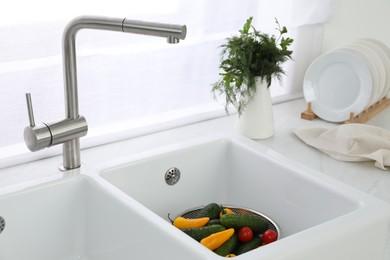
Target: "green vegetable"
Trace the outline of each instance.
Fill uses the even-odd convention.
[[[207,205],[202,209],[200,210],[196,216],[196,218],[199,218],[208,217],[211,219],[217,219],[219,216],[220,211],[221,213],[221,206],[216,203],[211,203]]]
[[[211,226],[207,226],[199,228],[194,228],[182,229],[183,232],[190,236],[194,239],[198,241],[202,240],[203,238],[207,237],[212,234],[215,233],[225,230],[226,228],[220,225],[209,225]]]
[[[232,253],[236,246],[238,242],[237,235],[234,233],[230,239],[228,240],[218,248],[214,251],[217,254],[221,256],[225,256]]]
[[[226,214],[221,216],[220,221],[221,225],[222,225],[227,228],[233,228],[237,230],[243,227],[248,227],[252,230],[254,234],[260,234],[267,230],[268,228],[268,224],[267,220],[260,216],[256,215],[233,214]]]
[[[251,241],[250,241],[239,246],[236,251],[236,255],[239,255],[245,253],[249,251],[257,248],[262,245],[263,241],[262,241],[261,237],[257,236],[254,236]]]
[[[209,225],[216,225],[216,224],[220,225],[220,219],[212,219],[206,224]]]

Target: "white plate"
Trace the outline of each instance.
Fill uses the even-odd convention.
[[[369,42],[376,45],[376,46],[382,50],[381,58],[383,62],[385,69],[385,74],[386,82],[384,90],[382,96],[382,98],[387,97],[390,90],[390,48],[382,42],[378,40],[372,39],[362,39],[363,41],[368,42]]]
[[[311,102],[313,111],[318,117],[331,122],[341,122],[349,119],[350,113],[359,114],[366,108],[370,100],[372,89],[372,77],[366,63],[357,55],[351,52],[343,50],[334,50],[324,54],[315,60],[309,67],[305,75],[303,87],[304,95],[307,102]]]
[[[370,98],[368,103],[367,106],[369,106],[375,103],[375,99],[378,94],[377,93],[377,88],[379,80],[379,75],[378,71],[377,71],[373,60],[367,54],[359,50],[360,49],[355,46],[353,46],[350,44],[339,49],[346,51],[359,57],[366,65],[370,73],[372,81],[372,85]]]
[[[385,69],[383,65],[382,61],[379,56],[374,49],[370,46],[366,43],[360,40],[358,40],[346,46],[346,48],[354,51],[358,51],[364,58],[370,70],[373,84],[372,89],[372,95],[370,100],[369,105],[372,105],[382,98],[381,97],[384,90],[386,78],[385,77]]]
[[[377,61],[378,72],[380,75],[380,85],[378,90],[379,92],[378,97],[376,101],[378,101],[384,97],[385,95],[386,85],[390,82],[388,81],[388,77],[386,74],[388,69],[390,69],[388,61],[387,54],[376,44],[366,39],[360,39],[360,40],[356,42],[363,44],[371,49],[375,54],[378,60]]]

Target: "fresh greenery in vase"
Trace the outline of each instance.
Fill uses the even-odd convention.
[[[282,28],[276,18],[275,21],[277,25],[278,37],[259,32],[252,25],[253,17],[249,17],[244,25],[242,30],[239,30],[240,34],[226,39],[226,43],[219,47],[222,47],[220,68],[224,71],[220,73],[221,77],[217,82],[212,85],[212,91],[215,93],[225,94],[226,100],[225,109],[227,113],[230,104],[235,106],[240,116],[247,105],[253,98],[256,92],[256,79],[258,76],[260,80],[266,83],[268,88],[270,86],[273,78],[281,79],[284,72],[282,65],[285,61],[291,59],[292,51],[287,48],[292,44],[293,39],[285,36],[287,29],[284,25]]]

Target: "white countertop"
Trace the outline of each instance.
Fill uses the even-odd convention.
[[[385,202],[390,204],[390,170],[384,171],[375,167],[373,162],[361,162],[355,163],[338,161],[313,148],[306,145],[291,132],[291,128],[305,126],[333,127],[338,125],[318,119],[311,121],[301,119],[300,114],[305,108],[305,103],[303,99],[279,104],[274,106],[275,135],[268,139],[256,141],[286,156],[295,161],[341,181],[359,190],[369,194]],[[83,167],[90,168],[106,160],[114,159],[125,154],[130,154],[139,152],[185,140],[219,132],[230,132],[234,131],[235,116],[219,118],[160,132],[84,150],[80,153]],[[56,168],[62,163],[62,156],[58,156],[24,164],[0,170],[0,188],[34,182],[39,179],[61,174]],[[384,118],[389,118],[390,109],[388,108],[368,123],[370,124],[383,127],[390,130],[390,122]],[[390,259],[390,242],[389,246],[386,259]]]

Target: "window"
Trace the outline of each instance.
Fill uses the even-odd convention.
[[[107,1],[97,0],[75,1],[21,0],[17,1],[3,0],[0,4],[0,123],[2,127],[0,138],[0,168],[17,163],[54,154],[54,150],[31,155],[23,143],[23,129],[28,123],[24,93],[31,91],[36,122],[48,122],[60,119],[64,114],[62,71],[61,40],[63,30],[69,20],[79,15],[100,15],[169,23],[186,24],[188,28],[187,38],[178,45],[166,45],[164,39],[144,36],[92,30],[81,30],[77,37],[77,58],[80,114],[85,116],[89,124],[89,134],[82,143],[90,145],[101,143],[101,136],[111,136],[106,140],[114,140],[113,136],[130,137],[131,129],[156,123],[164,123],[171,126],[183,122],[194,122],[208,118],[224,115],[223,105],[215,101],[210,91],[210,86],[218,77],[219,47],[229,35],[235,34],[249,16],[255,16],[254,23],[258,29],[271,32],[274,26],[274,17],[289,28],[291,36],[295,39],[294,47],[294,61],[286,64],[288,75],[281,86],[272,87],[272,94],[277,100],[300,96],[302,91],[301,81],[306,67],[320,52],[322,31],[322,24],[331,16],[332,0],[252,0],[242,1],[226,0],[200,1],[167,0],[163,1],[155,0],[131,1],[119,0]],[[27,154],[21,160],[19,154]]]

